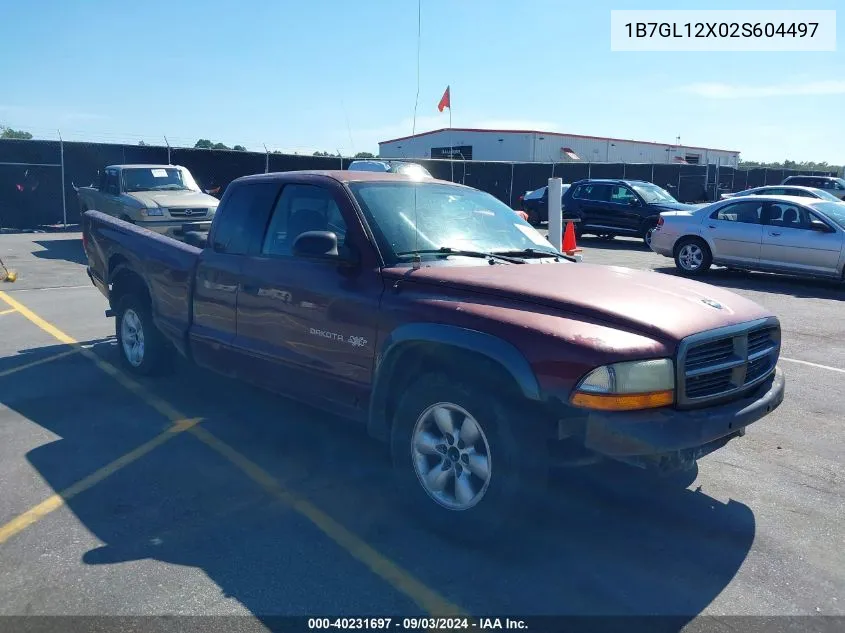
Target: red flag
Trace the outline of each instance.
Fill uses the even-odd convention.
[[[450,98],[450,88],[448,85],[438,105],[438,109],[440,113],[447,107],[451,109]]]

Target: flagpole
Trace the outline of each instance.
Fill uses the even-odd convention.
[[[451,94],[450,95],[450,103],[449,107],[450,117],[449,121],[450,135],[450,153],[451,175],[451,179],[454,183],[454,157],[453,142],[452,119]]]

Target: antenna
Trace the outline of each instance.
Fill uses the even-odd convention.
[[[421,0],[418,0],[418,24],[417,47],[417,85],[412,130],[412,135],[415,134],[415,130],[419,98],[420,84],[420,54],[421,32]],[[451,107],[450,112],[451,114]]]

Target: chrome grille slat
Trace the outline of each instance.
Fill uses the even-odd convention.
[[[205,217],[209,210],[205,208],[170,208],[169,212],[172,217],[185,217],[198,218]]]
[[[683,340],[678,350],[677,370],[678,406],[683,407],[701,406],[716,401],[725,401],[738,398],[767,377],[775,370],[780,350],[780,326],[776,319],[771,318],[698,334]]]

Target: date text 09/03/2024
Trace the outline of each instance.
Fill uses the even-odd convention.
[[[308,630],[325,630],[338,629],[361,630],[388,630],[395,629],[421,631],[474,630],[526,630],[528,626],[524,620],[509,618],[477,618],[455,617],[445,618],[429,617],[381,618],[308,618]]]
[[[790,37],[795,38],[814,37],[819,25],[818,22],[767,23],[711,22],[684,23],[664,22],[629,22],[624,25],[629,38],[759,38]]]

